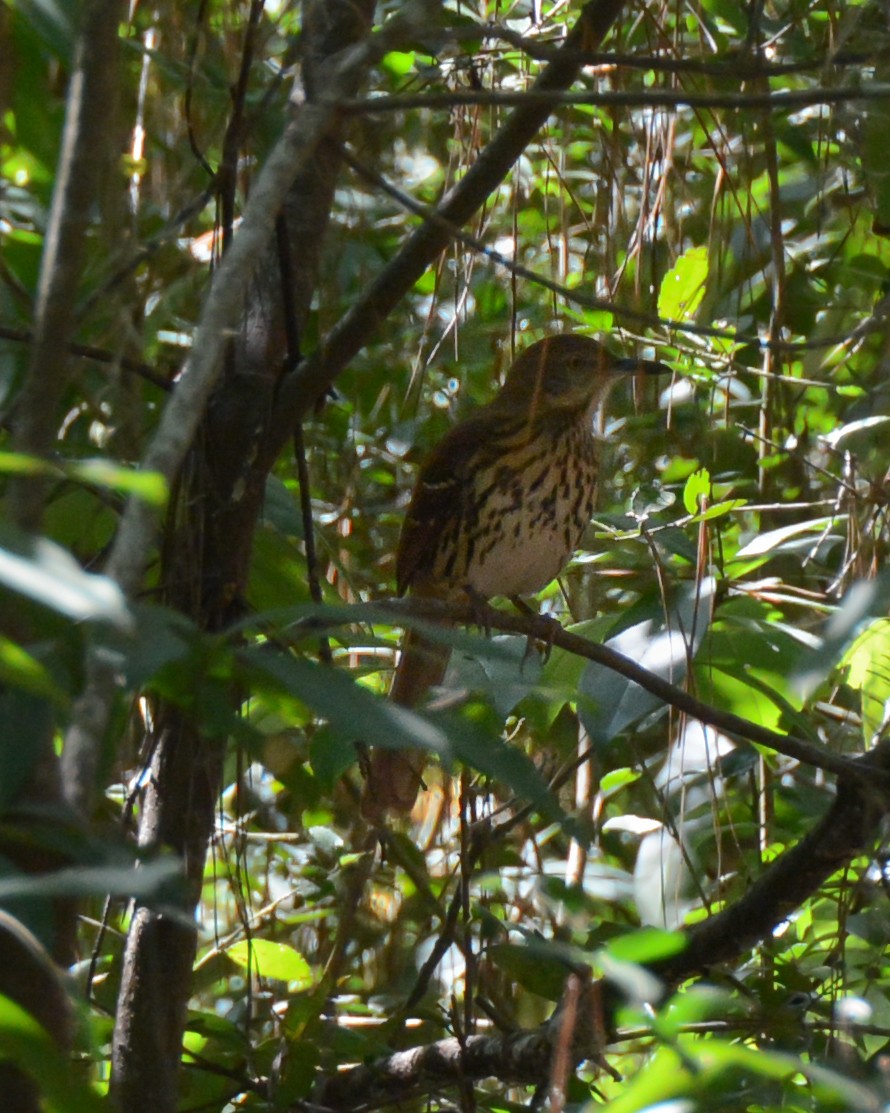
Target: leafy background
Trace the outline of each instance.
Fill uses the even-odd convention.
[[[286,117],[318,5],[159,2],[123,22],[107,138],[115,162],[91,200],[69,340],[75,346],[42,461],[17,440],[52,199],[81,12],[77,4],[16,2],[1,6],[0,397],[4,418],[1,466],[13,495],[2,528],[1,904],[58,957],[57,901],[77,902],[74,1063],[40,1071],[45,1037],[8,1002],[0,1013],[0,1047],[37,1079],[46,1109],[104,1106],[134,905],[199,924],[176,1101],[181,1109],[292,1108],[343,1067],[445,1038],[537,1028],[563,996],[570,973],[591,968],[623,992],[607,1047],[570,1075],[563,1096],[552,1074],[548,1101],[608,1104],[610,1109],[882,1109],[887,1099],[887,897],[881,834],[756,945],[661,999],[641,969],[675,945],[673,930],[731,906],[783,851],[799,845],[832,803],[833,776],[700,723],[563,648],[528,650],[520,634],[457,634],[450,706],[409,720],[384,701],[401,624],[387,611],[350,609],[391,595],[398,529],[418,462],[452,422],[492,396],[515,349],[561,328],[604,336],[616,350],[658,356],[676,371],[670,384],[626,384],[601,417],[601,507],[576,560],[539,606],[591,640],[606,643],[717,708],[840,754],[862,754],[882,738],[890,693],[886,580],[888,451],[886,11],[876,3],[626,4],[573,90],[627,98],[559,105],[465,231],[499,254],[501,262],[456,237],[366,341],[269,472],[235,618],[214,628],[186,601],[203,591],[190,566],[166,557],[207,478],[196,450],[171,488],[139,467],[181,373],[214,272]],[[299,340],[304,355],[317,349],[420,222],[398,193],[430,206],[461,181],[539,70],[583,8],[580,3],[435,3],[370,70],[343,123],[347,151]],[[219,754],[221,777],[202,885],[190,892],[173,855],[141,838],[149,754],[172,717]],[[86,824],[39,792],[47,738],[59,753],[97,653],[113,661],[116,691]],[[444,755],[411,819],[374,833],[360,817],[357,741],[405,746],[421,727]],[[168,509],[135,598],[102,576],[126,498]],[[503,1109],[532,1100],[530,1081],[491,1073],[486,1084],[413,1078],[402,1099]],[[38,536],[16,523],[15,486],[41,475],[47,487]],[[297,457],[309,475],[315,560],[308,559]],[[552,778],[553,803],[522,808]],[[406,7],[379,3],[378,27]],[[336,36],[342,5],[324,13]]]

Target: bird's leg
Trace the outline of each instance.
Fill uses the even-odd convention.
[[[536,643],[540,642],[543,646],[543,663],[547,662],[551,654],[557,630],[561,628],[560,623],[555,619],[549,616],[542,615],[518,595],[510,595],[510,600],[516,609],[523,615],[540,619],[546,619],[548,624],[548,635],[544,638],[537,638],[532,635],[527,635],[527,645],[524,657],[523,664],[528,660]]]
[[[479,627],[488,639],[491,635],[491,629],[487,619],[488,599],[468,584],[463,587],[473,616],[473,624]]]
[[[519,595],[514,594],[509,596],[510,601],[519,612],[523,615],[537,617],[539,613],[536,609],[531,606]]]

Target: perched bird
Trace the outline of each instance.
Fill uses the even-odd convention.
[[[597,449],[591,419],[621,372],[669,373],[671,368],[653,361],[617,358],[599,342],[584,336],[560,334],[533,343],[516,358],[497,396],[448,432],[422,464],[400,537],[396,564],[398,593],[445,600],[521,596],[539,591],[561,573],[572,556],[593,513],[597,475]],[[375,818],[387,811],[410,812],[422,782],[423,752],[377,750],[372,752],[363,802],[364,813]],[[418,706],[432,686],[442,682],[450,650],[409,629],[405,635],[391,693],[392,700],[409,707]]]

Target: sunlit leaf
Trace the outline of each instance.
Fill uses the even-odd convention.
[[[609,943],[606,950],[615,959],[622,962],[642,964],[652,962],[671,957],[683,951],[687,945],[687,941],[681,933],[666,931],[656,928],[648,927],[618,937]]]
[[[734,556],[736,560],[748,559],[775,551],[793,551],[803,544],[813,547],[813,538],[804,535],[819,534],[827,535],[837,522],[835,518],[818,517],[780,527],[757,535],[739,549]],[[789,548],[789,543],[793,543],[793,548]]]
[[[108,489],[124,495],[132,495],[156,507],[161,507],[165,505],[168,493],[166,480],[158,473],[123,467],[102,459],[95,459],[68,463],[65,467],[67,474],[72,478],[91,485]]]
[[[863,741],[866,747],[873,745],[890,719],[890,619],[879,619],[874,621],[857,637],[840,662],[840,668],[846,668],[848,685],[860,692]]]
[[[689,514],[695,514],[701,509],[700,500],[710,498],[711,490],[711,478],[707,469],[701,468],[690,476],[684,486],[683,496],[684,506]]]
[[[692,320],[704,296],[708,273],[708,249],[704,247],[692,247],[685,251],[671,270],[667,272],[662,280],[658,300],[658,314],[663,317],[678,320]]]
[[[34,1080],[43,1100],[41,1108],[50,1113],[100,1113],[108,1108],[97,1092],[84,1082],[79,1072],[75,1070],[67,1054],[60,1049],[45,1030],[20,1004],[0,994],[0,1059],[13,1062]]]
[[[225,949],[226,956],[237,965],[261,977],[294,983],[296,989],[307,989],[314,983],[311,969],[303,956],[292,947],[284,943],[259,938],[251,940],[240,940]]]
[[[49,608],[76,620],[102,620],[127,629],[132,620],[124,597],[115,583],[103,576],[83,571],[76,561],[64,550],[45,538],[29,538],[4,525],[0,531],[0,584]]]
[[[44,697],[53,701],[63,701],[63,696],[46,667],[25,649],[8,638],[0,635],[0,678],[5,684],[17,687],[33,695]]]

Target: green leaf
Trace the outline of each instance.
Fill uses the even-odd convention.
[[[284,535],[302,540],[304,533],[303,522],[298,499],[292,491],[275,475],[271,475],[267,478],[263,506],[263,519]]]
[[[454,756],[468,766],[506,786],[519,798],[533,804],[545,817],[563,824],[568,831],[572,826],[550,791],[538,768],[523,749],[509,744],[497,733],[456,714],[442,715],[440,720],[447,731]]]
[[[694,516],[693,523],[710,521],[727,515],[745,507],[748,503],[748,499],[731,499],[712,504],[702,513]]]
[[[742,35],[747,31],[748,19],[745,8],[734,0],[704,0],[702,9],[723,21],[737,34]]]
[[[820,517],[799,522],[794,522],[788,525],[756,535],[735,553],[734,560],[745,560],[775,552],[795,552],[803,545],[811,548],[814,542],[810,536],[801,536],[815,533],[827,535],[838,520],[832,517]]]
[[[689,514],[694,515],[700,510],[700,499],[709,499],[711,492],[711,481],[710,474],[706,468],[701,468],[690,475],[684,486],[683,497],[684,506]]]
[[[645,927],[618,937],[609,942],[605,949],[608,954],[618,961],[637,964],[651,963],[671,957],[682,952],[687,946],[687,938],[681,933],[653,927]]]
[[[107,460],[96,459],[66,463],[65,472],[71,478],[90,485],[137,497],[150,505],[160,508],[167,504],[168,490],[166,481],[160,473],[140,470],[114,464]]]
[[[42,663],[21,646],[0,634],[0,679],[5,685],[9,685],[35,696],[39,696],[62,705],[67,704],[67,699]]]
[[[496,635],[481,643],[472,655],[457,653],[452,654],[445,681],[447,687],[485,693],[502,717],[506,717],[521,700],[525,698],[540,680],[542,669],[540,654],[530,648],[526,638],[513,635]]]
[[[707,629],[708,600],[715,589],[713,581],[708,579],[699,584],[685,585],[671,605],[666,621],[663,605],[659,602],[653,606],[650,617],[626,629],[607,641],[606,645],[674,684],[681,683],[688,665]],[[579,690],[584,699],[579,702],[579,715],[592,741],[601,745],[607,744],[629,726],[662,705],[660,700],[637,685],[596,662],[590,662],[583,673]]]
[[[658,312],[660,316],[668,319],[684,321],[693,319],[704,296],[709,267],[707,247],[692,247],[681,255],[674,267],[663,278],[658,297]]]
[[[39,1022],[15,1001],[0,994],[0,1060],[12,1061],[34,1080],[43,1099],[42,1109],[47,1113],[100,1113],[108,1108],[98,1094],[85,1084],[74,1070],[67,1055],[62,1052]]]
[[[637,781],[641,775],[640,771],[627,767],[623,767],[609,771],[603,776],[600,783],[600,792],[604,798],[617,791]]]
[[[890,608],[890,572],[884,571],[873,580],[855,582],[841,600],[825,627],[820,647],[808,656],[792,678],[798,692],[805,698],[841,663],[844,655],[856,638],[867,631],[874,619],[883,619]],[[884,669],[883,664],[872,657],[875,684],[880,684]],[[856,674],[861,678],[870,666],[864,662],[868,659],[864,655],[861,659],[864,668]],[[884,635],[881,630],[875,646],[880,646]],[[874,647],[864,652],[871,654]]]
[[[51,704],[43,698],[19,686],[0,689],[0,812],[10,806],[31,776],[38,763],[45,758],[52,741],[54,725]]]
[[[22,453],[3,451],[0,454],[0,473],[8,475],[47,476],[61,477],[63,473],[59,467],[42,458]]]
[[[887,152],[890,148],[890,109],[886,100],[867,101],[861,131],[861,159],[866,181],[874,202],[874,225],[877,232],[884,235],[890,233],[890,166],[887,159]],[[879,67],[876,73],[876,77],[887,68]]]
[[[332,727],[350,738],[387,749],[420,748],[436,753],[448,761],[455,755],[447,734],[427,717],[374,695],[359,685],[346,673],[305,660],[271,652],[264,649],[246,649],[241,657],[257,680],[270,680],[295,695],[328,721]]]
[[[59,464],[26,454],[6,452],[0,452],[0,473],[15,475],[47,476],[68,479],[129,495],[134,495],[155,506],[162,507],[166,503],[168,492],[166,481],[159,473],[142,471],[116,464],[101,458],[89,460],[65,461]]]
[[[299,952],[287,944],[263,939],[237,941],[225,950],[226,956],[238,966],[262,977],[296,984],[294,988],[303,990],[311,987],[314,981],[310,966]]]
[[[134,897],[147,904],[162,904],[171,909],[183,899],[182,865],[178,858],[168,857],[140,863],[137,869],[134,865],[121,865],[77,866],[38,875],[19,875],[0,879],[0,901],[15,900],[33,897],[74,897],[97,896]]]
[[[415,52],[410,52],[391,51],[385,54],[381,62],[382,67],[394,76],[399,77],[403,77],[413,72],[415,67]]]
[[[132,620],[125,598],[117,585],[106,577],[85,572],[67,551],[44,538],[31,538],[3,523],[0,527],[0,584],[70,618],[78,620],[102,620],[124,629],[131,628]]]
[[[561,947],[543,940],[531,939],[522,944],[508,943],[494,944],[488,948],[487,955],[496,966],[526,990],[552,1001],[559,1001],[564,991],[567,977],[571,970]]]
[[[840,663],[842,668],[847,668],[847,683],[860,692],[863,739],[866,748],[873,746],[886,725],[890,706],[890,619],[880,618],[871,623],[854,641]]]

